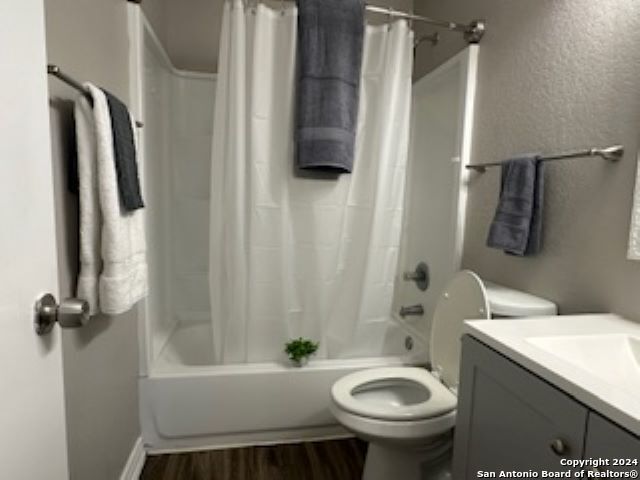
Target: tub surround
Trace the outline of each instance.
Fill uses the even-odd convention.
[[[137,8],[132,11],[132,40],[139,55],[132,71],[137,86],[133,93],[138,110],[134,115],[145,120],[145,127],[139,132],[142,136],[142,162],[145,192],[149,273],[149,294],[146,301],[144,344],[141,371],[144,375],[150,364],[158,355],[177,326],[210,321],[210,310],[208,294],[208,236],[210,155],[215,98],[216,76],[175,69],[157,34]]]
[[[595,411],[624,427],[636,435],[640,435],[640,391],[630,386],[633,381],[640,382],[640,360],[637,349],[634,358],[632,349],[628,357],[621,356],[621,349],[612,350],[606,343],[618,342],[622,345],[626,336],[640,340],[640,324],[612,314],[596,314],[553,317],[540,317],[515,321],[474,320],[465,322],[465,332],[562,390]],[[580,357],[579,349],[558,348],[563,341],[570,342],[574,347],[581,342],[590,342],[586,352],[590,355]],[[624,382],[619,376],[623,362],[628,374]],[[611,362],[610,375],[606,375],[607,371],[606,362]]]

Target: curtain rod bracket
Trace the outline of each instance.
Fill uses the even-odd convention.
[[[464,24],[447,21],[438,20],[412,13],[394,10],[392,7],[382,7],[365,2],[365,10],[369,12],[385,15],[392,17],[401,18],[410,21],[422,22],[439,28],[443,28],[453,32],[458,32],[463,34],[466,40],[470,43],[479,43],[486,30],[486,22],[483,20],[475,20],[468,24]]]
[[[474,20],[469,24],[467,28],[464,32],[464,37],[467,42],[471,44],[476,44],[480,42],[486,31],[486,24],[484,20]]]

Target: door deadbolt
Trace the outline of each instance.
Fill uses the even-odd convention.
[[[89,309],[89,303],[85,300],[74,298],[68,298],[57,304],[55,297],[51,294],[44,294],[36,301],[35,308],[34,328],[38,335],[43,335],[48,334],[52,330],[55,323],[58,322],[61,328],[78,328],[87,324],[90,318]]]

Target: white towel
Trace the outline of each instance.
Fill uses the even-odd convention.
[[[91,314],[119,314],[127,311],[139,300],[146,296],[148,287],[143,209],[128,212],[121,207],[118,191],[110,113],[106,97],[102,90],[90,84],[84,84],[93,99],[93,108],[83,95],[75,101],[75,112],[80,200],[80,270],[77,288],[77,296],[90,302]],[[134,130],[135,124],[131,118]]]

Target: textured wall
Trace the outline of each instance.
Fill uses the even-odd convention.
[[[145,0],[140,4],[143,12],[148,21],[153,27],[154,32],[164,46],[168,45],[168,15],[167,11],[169,2],[164,0]]]
[[[143,0],[142,9],[170,57],[175,67],[179,69],[202,72],[217,72],[217,64],[223,0],[192,0],[188,2],[178,2],[171,0]]]
[[[217,72],[219,40],[221,25],[223,0],[190,0],[186,6],[184,2],[178,2],[170,0],[165,0],[167,7],[167,43],[166,47],[177,68],[186,70],[206,72]]]
[[[640,320],[640,264],[625,260],[640,127],[640,3],[636,0],[447,0],[416,0],[416,10],[430,17],[464,21],[479,17],[488,20],[488,32],[481,44],[473,155],[473,162],[500,160],[514,153],[526,151],[556,152],[577,147],[623,143],[627,149],[622,163],[612,165],[597,159],[581,159],[548,164],[545,209],[545,243],[543,253],[533,258],[515,258],[485,247],[486,233],[495,207],[499,185],[499,169],[474,177],[471,183],[463,265],[476,271],[485,278],[544,296],[559,303],[562,312],[612,311]],[[426,72],[464,46],[458,35],[443,33],[444,41],[438,47],[421,46],[416,71],[419,75]]]
[[[178,2],[174,0],[143,0],[142,8],[147,18],[170,56],[175,67],[180,69],[203,72],[216,72],[218,59],[219,39],[222,17],[222,7],[225,0],[192,0],[188,2]],[[413,0],[372,0],[371,4],[390,6],[398,10],[412,11]],[[260,0],[260,2],[276,6],[280,4],[280,0]],[[375,21],[385,17],[377,15],[371,15],[371,19]],[[287,5],[292,2],[287,0]]]
[[[137,319],[134,311],[117,317],[95,317],[88,326],[78,330],[63,330],[63,356],[70,471],[71,479],[113,480],[119,477],[134,443],[140,434],[137,387],[138,360]],[[108,89],[125,100],[129,98],[128,77],[128,57],[127,4],[125,0],[46,0],[47,55],[50,62],[59,64],[69,74],[81,81],[91,81]],[[74,296],[77,267],[77,197],[67,192],[67,165],[75,150],[71,99],[78,93],[52,77],[49,81],[51,112],[60,290],[58,297]]]

